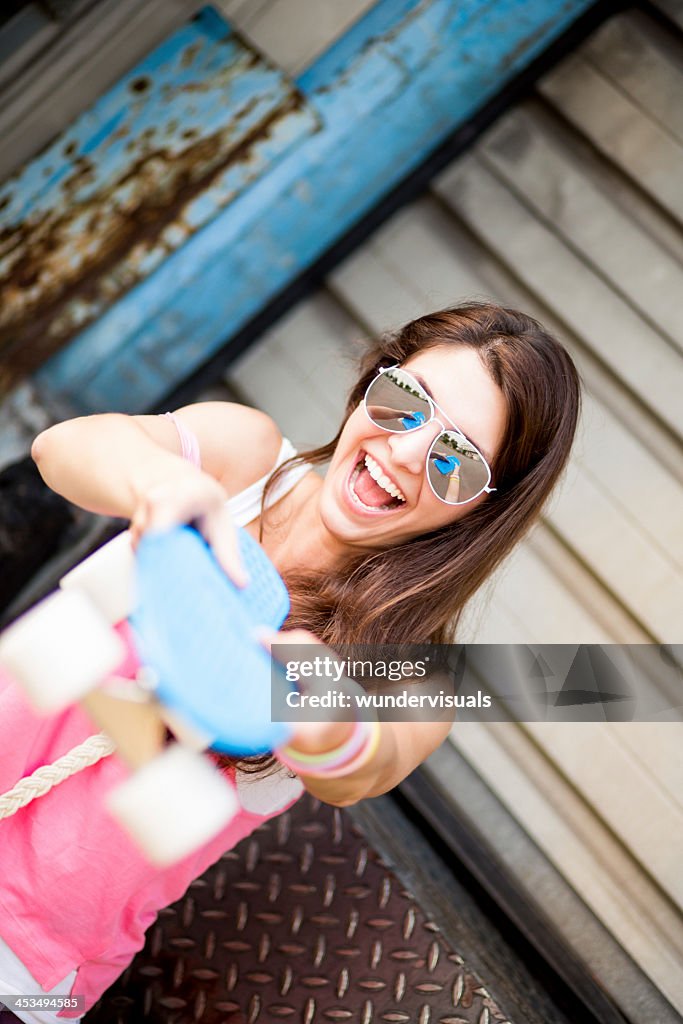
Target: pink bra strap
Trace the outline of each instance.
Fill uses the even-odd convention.
[[[183,458],[189,461],[198,468],[201,468],[201,455],[198,441],[194,433],[186,426],[182,422],[177,416],[170,412],[166,412],[164,415],[169,418],[175,425],[181,444],[181,453]]]

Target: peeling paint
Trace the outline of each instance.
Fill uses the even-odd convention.
[[[294,86],[232,34],[226,39],[204,32],[200,17],[171,37],[36,160],[0,189],[0,392],[40,364],[156,268],[162,260],[185,243],[268,166],[267,142],[274,137],[294,140],[317,129],[317,121]]]

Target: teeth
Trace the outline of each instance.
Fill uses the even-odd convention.
[[[370,475],[387,493],[405,503],[406,499],[401,491],[383,472],[381,468],[378,464],[370,455],[366,453],[364,461]]]

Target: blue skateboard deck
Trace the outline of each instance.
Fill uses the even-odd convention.
[[[252,634],[257,625],[279,630],[289,611],[289,597],[283,581],[259,544],[244,530],[238,529],[241,554],[251,582],[240,591],[228,578],[203,538],[192,527],[182,526],[163,533],[150,533],[142,537],[137,550],[137,607],[130,620],[137,638],[141,660],[152,669],[158,679],[156,694],[159,700],[213,739],[211,748],[231,754],[246,755],[266,752],[286,742],[292,729],[285,723],[271,721],[272,686],[280,688],[279,697],[292,688],[280,673],[271,674],[271,658]]]

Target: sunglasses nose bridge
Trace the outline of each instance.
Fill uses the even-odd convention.
[[[423,470],[427,454],[432,445],[443,429],[441,424],[433,418],[419,426],[400,432],[390,433],[388,442],[395,460],[405,465],[417,473]]]

